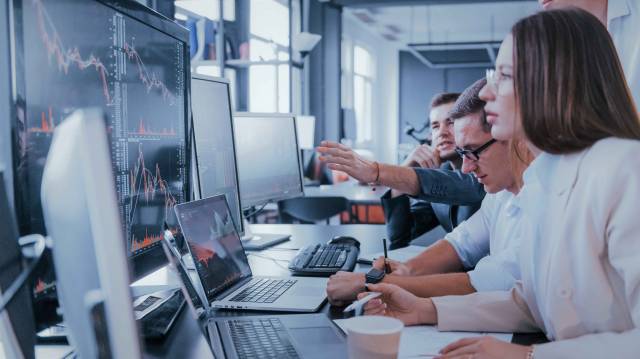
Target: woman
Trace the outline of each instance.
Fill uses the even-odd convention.
[[[371,300],[365,308],[367,314],[395,316],[408,324],[438,324],[439,330],[527,332],[543,330],[552,342],[531,347],[516,345],[489,338],[466,339],[451,344],[440,351],[444,358],[638,358],[640,353],[640,221],[636,218],[640,191],[640,122],[612,42],[605,28],[596,18],[582,10],[568,9],[540,13],[519,21],[502,44],[496,63],[496,71],[488,73],[490,84],[481,92],[495,139],[524,138],[536,157],[524,174],[524,186],[520,195],[524,214],[520,258],[522,281],[510,292],[496,292],[434,298],[420,298],[391,285],[369,285],[370,290],[383,292],[382,299]]]

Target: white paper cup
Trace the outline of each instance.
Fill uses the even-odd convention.
[[[404,325],[400,320],[393,318],[381,316],[360,316],[348,319],[345,323],[345,327],[347,330],[348,354],[350,359],[386,359],[397,358],[401,334]]]

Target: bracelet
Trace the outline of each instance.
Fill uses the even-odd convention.
[[[534,359],[534,345],[530,346],[528,351],[527,351],[525,359]]]

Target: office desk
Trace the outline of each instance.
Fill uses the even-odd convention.
[[[354,237],[361,242],[361,253],[371,253],[383,251],[381,238],[386,234],[384,225],[346,225],[334,226],[290,224],[255,224],[250,226],[253,232],[280,234],[291,234],[291,240],[259,252],[249,252],[249,259],[252,270],[255,275],[290,276],[287,266],[287,261],[296,254],[296,250],[305,245],[325,242],[334,236],[345,235]],[[197,327],[187,311],[183,310],[165,342],[146,345],[146,357],[155,358],[188,357],[189,352],[194,354],[207,349],[202,347],[203,342]],[[283,313],[270,312],[217,310],[211,314],[215,317],[241,316],[267,314],[271,315]],[[513,343],[526,344],[533,344],[546,341],[544,335],[540,334],[514,334]],[[325,302],[320,308],[320,312],[327,314],[331,319],[339,319],[343,318],[341,307],[334,307]],[[371,266],[358,264],[354,270],[364,272]]]
[[[304,187],[305,197],[321,197],[338,196],[347,198],[354,205],[360,204],[365,205],[380,205],[380,198],[388,189],[388,187],[380,186],[374,186],[360,185],[352,181],[329,185],[322,185],[315,187]]]
[[[256,224],[251,226],[252,231],[263,233],[282,234],[291,234],[291,240],[262,251],[250,253],[249,258],[252,270],[255,275],[291,276],[287,268],[287,261],[295,256],[296,250],[305,245],[325,242],[334,236],[341,235],[353,236],[361,242],[360,253],[370,253],[381,252],[383,248],[381,238],[386,235],[385,225],[342,225],[338,226],[285,224]],[[541,332],[532,334],[514,334],[512,342],[527,345],[546,342],[546,338]],[[211,314],[216,317],[221,316],[241,316],[263,314],[274,314],[274,312],[265,312],[219,310]],[[342,307],[334,307],[325,302],[319,311],[325,313],[332,319],[343,319]],[[366,272],[371,266],[358,264],[354,271]]]

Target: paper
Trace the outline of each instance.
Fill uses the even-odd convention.
[[[437,330],[435,326],[411,326],[404,328],[402,332],[398,357],[403,358],[427,357],[438,353],[440,349],[451,343],[460,339],[485,335],[489,335],[506,342],[511,342],[513,334],[497,333],[463,332],[441,332]],[[347,333],[344,323],[347,319],[339,319],[333,321],[343,332]]]
[[[410,246],[394,250],[388,251],[388,258],[391,259],[402,262],[405,262],[410,259],[423,252],[426,248],[426,247],[414,245],[410,245]],[[380,253],[362,254],[361,253],[360,257],[367,260],[374,260],[382,256],[384,256],[384,252],[378,252]]]

